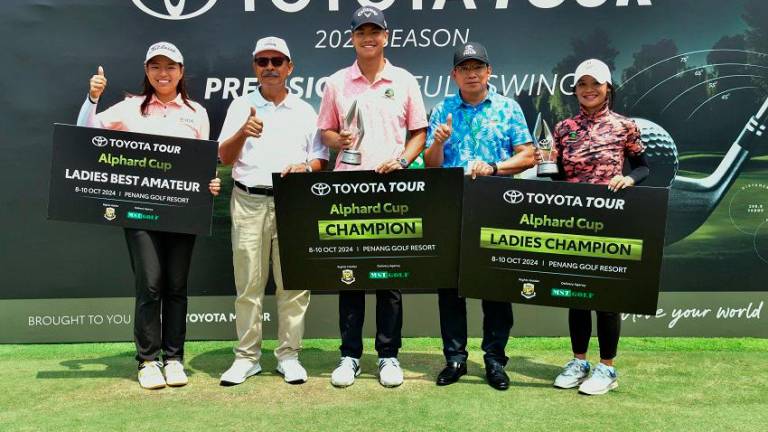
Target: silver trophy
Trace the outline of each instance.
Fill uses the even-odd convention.
[[[537,177],[551,177],[559,173],[556,155],[553,151],[554,139],[550,129],[546,122],[542,118],[541,113],[539,113],[536,122],[533,136],[536,146],[539,150],[542,158],[541,162],[537,165]]]
[[[344,129],[352,133],[353,141],[352,148],[343,150],[341,159],[342,163],[350,165],[360,165],[362,161],[362,156],[360,151],[358,150],[362,141],[364,134],[364,128],[362,114],[357,106],[357,101],[355,100],[350,107],[344,119]]]

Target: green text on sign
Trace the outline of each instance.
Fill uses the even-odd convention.
[[[358,240],[381,239],[397,239],[422,238],[422,218],[408,218],[406,219],[370,219],[348,220],[318,220],[318,226],[319,236],[320,240]]]
[[[643,241],[639,239],[634,239],[603,237],[556,233],[489,228],[481,228],[480,248],[522,251],[549,254],[556,254],[626,260],[641,261]]]

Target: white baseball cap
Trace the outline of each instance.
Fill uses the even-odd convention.
[[[157,42],[149,47],[146,56],[145,60],[145,64],[150,60],[155,57],[161,55],[166,57],[177,63],[181,64],[185,63],[183,57],[179,49],[173,44],[169,42]]]
[[[285,55],[290,60],[291,56],[286,42],[282,39],[274,36],[270,36],[258,40],[252,54],[254,57],[261,52],[271,50],[279,52]]]
[[[600,84],[606,83],[612,84],[610,68],[605,63],[597,59],[590,59],[581,63],[576,70],[574,79],[574,83],[578,82],[581,77],[589,75],[593,77]]]

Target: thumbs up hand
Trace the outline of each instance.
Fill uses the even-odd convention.
[[[97,101],[100,97],[105,89],[107,84],[107,80],[105,76],[103,67],[99,66],[96,74],[91,77],[90,80],[89,96],[92,101]]]
[[[434,134],[434,141],[439,144],[443,144],[450,139],[452,132],[452,114],[449,113],[446,119],[446,123],[441,124],[435,129]]]
[[[261,119],[257,116],[256,108],[251,105],[249,116],[241,128],[241,132],[244,136],[249,137],[253,137],[258,138],[261,136],[263,128],[263,123]]]

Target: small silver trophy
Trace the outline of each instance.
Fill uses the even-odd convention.
[[[535,143],[541,154],[542,160],[537,167],[537,177],[551,177],[559,173],[556,157],[553,151],[554,139],[550,129],[546,122],[542,118],[541,113],[539,113],[536,122],[533,136]]]
[[[364,134],[364,130],[362,114],[357,106],[357,101],[355,100],[350,107],[344,119],[344,129],[352,133],[353,141],[352,149],[343,149],[341,162],[350,165],[360,165],[362,161],[362,156],[360,151],[358,150],[362,141]]]

